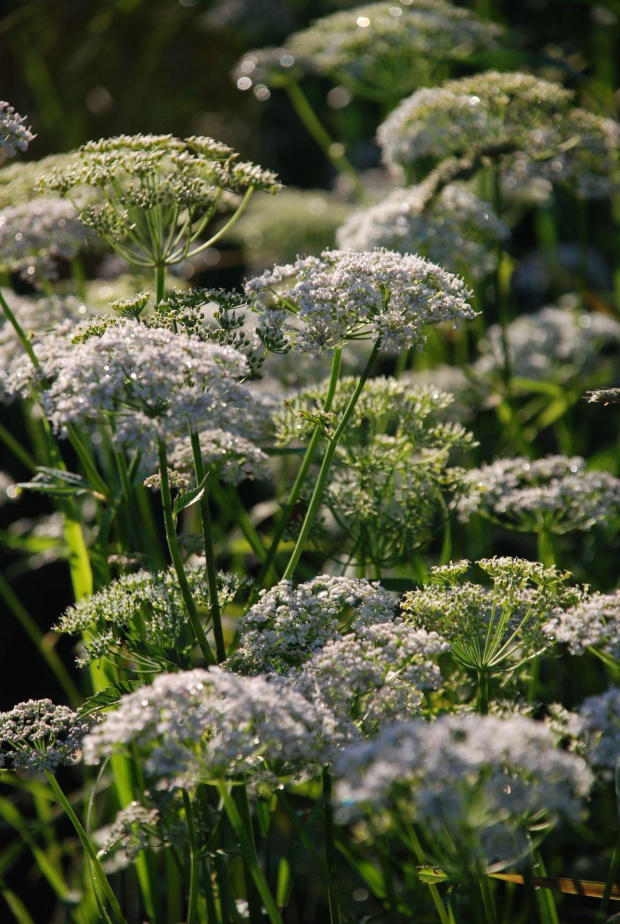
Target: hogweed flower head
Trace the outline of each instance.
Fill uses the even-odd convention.
[[[620,512],[620,480],[605,471],[586,471],[584,460],[580,457],[551,456],[535,461],[525,458],[501,459],[465,473],[464,480],[469,489],[455,503],[460,519],[467,520],[472,513],[478,513],[508,528],[526,532],[557,534],[588,530],[598,524],[606,523]]]
[[[491,587],[462,580],[469,567],[469,561],[455,562],[445,566],[431,568],[430,575],[432,583],[406,594],[402,602],[403,616],[417,627],[436,632],[449,641],[451,658],[462,667],[479,675],[511,672],[549,647],[553,642],[543,628],[551,613],[578,604],[583,594],[582,590],[565,585],[570,573],[516,558],[503,557],[480,560],[477,564],[491,579]]]
[[[14,157],[19,152],[25,152],[36,136],[31,131],[25,124],[26,118],[22,116],[6,101],[0,101],[0,163],[5,159]]]
[[[462,60],[479,51],[497,48],[501,27],[480,19],[473,13],[443,0],[405,0],[399,3],[379,2],[340,11],[317,20],[307,28],[289,37],[285,44],[286,51],[303,66],[307,60],[313,70],[351,88],[360,95],[399,99],[420,84],[421,66],[428,61],[427,76],[430,71],[430,62]]]
[[[0,767],[26,773],[40,773],[46,771],[55,771],[59,766],[73,764],[80,758],[83,738],[93,725],[93,719],[83,717],[68,707],[55,705],[48,699],[23,702],[9,711],[0,714]]]
[[[372,742],[350,745],[336,760],[336,794],[343,822],[364,818],[367,837],[380,836],[403,823],[414,822],[424,834],[429,854],[443,869],[478,876],[494,864],[497,868],[520,857],[529,847],[528,829],[535,824],[539,831],[543,820],[549,825],[559,816],[578,819],[593,779],[583,759],[557,748],[555,736],[544,724],[521,716],[498,718],[494,716],[443,716],[430,724],[420,718],[388,727]]]
[[[261,598],[241,619],[239,624],[240,644],[231,662],[235,670],[250,674],[286,674],[293,668],[298,667],[329,642],[339,639],[341,631],[356,631],[363,626],[389,622],[394,617],[395,601],[392,595],[381,587],[364,580],[321,575],[294,588],[291,581],[282,581],[269,590],[261,593]]]
[[[198,243],[198,239],[221,204],[229,206],[236,196],[258,189],[273,193],[281,187],[274,174],[252,164],[239,162],[232,148],[207,137],[192,137],[182,140],[169,135],[123,135],[82,145],[70,163],[61,166],[40,177],[39,188],[74,197],[86,186],[99,192],[98,201],[79,210],[81,220],[100,234],[124,257],[137,265],[159,267],[176,263],[209,246],[209,242]]]
[[[317,771],[324,761],[329,738],[329,726],[323,715],[298,693],[286,686],[258,677],[243,677],[214,668],[159,675],[150,686],[141,688],[122,697],[117,708],[109,713],[84,741],[84,756],[87,763],[98,764],[102,758],[134,745],[139,749],[147,781],[157,789],[193,788],[197,783],[246,775],[248,780],[267,787],[277,786],[277,775]]]
[[[395,189],[380,203],[351,215],[337,233],[337,245],[344,250],[367,251],[379,247],[403,253],[416,253],[454,272],[466,272],[474,279],[479,279],[493,270],[497,261],[497,244],[509,237],[509,229],[497,216],[492,207],[472,193],[456,185],[448,184],[429,204],[424,184],[406,189]]]
[[[319,257],[305,257],[290,265],[280,266],[246,283],[246,292],[265,304],[258,331],[267,346],[277,350],[295,348],[304,352],[341,347],[347,340],[370,339],[384,348],[421,347],[425,339],[424,325],[470,319],[476,316],[468,301],[470,294],[462,280],[418,256],[398,254],[384,250],[362,253],[327,250]]]
[[[552,182],[572,181],[582,196],[595,198],[607,196],[617,183],[617,156],[620,139],[619,125],[612,121],[573,106],[574,94],[558,85],[528,74],[489,72],[448,82],[437,88],[419,90],[400,104],[378,129],[378,137],[386,164],[394,169],[428,157],[443,159],[453,156],[467,156],[471,162],[480,157],[496,159],[503,173],[517,180],[541,177]]]

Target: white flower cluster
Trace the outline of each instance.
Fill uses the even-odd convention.
[[[304,65],[305,60],[319,73],[350,86],[359,94],[374,96],[382,92],[394,98],[400,98],[419,84],[421,60],[462,60],[477,51],[496,48],[501,26],[480,19],[469,10],[455,6],[445,0],[402,0],[402,2],[378,2],[340,11],[317,20],[309,27],[291,36],[285,43],[285,50]]]
[[[215,471],[221,481],[235,485],[246,479],[265,478],[269,475],[269,458],[255,443],[243,436],[221,428],[201,428],[199,435],[199,439],[204,467]],[[191,483],[194,476],[194,464],[190,437],[186,436],[175,441],[168,455],[169,465],[174,472],[188,475]],[[256,390],[250,387],[251,393]]]
[[[527,74],[490,72],[446,82],[439,88],[419,90],[400,104],[379,128],[378,137],[386,164],[392,168],[405,165],[424,157],[445,158],[454,155],[475,158],[482,155],[497,158],[504,173],[519,181],[535,176],[554,182],[560,180],[574,180],[581,195],[588,197],[604,197],[615,187],[617,171],[617,156],[620,139],[619,124],[573,106],[574,94],[558,85]]]
[[[124,864],[135,861],[140,852],[147,848],[161,843],[161,837],[156,830],[159,820],[159,810],[153,807],[148,808],[134,801],[117,813],[116,818],[107,831],[104,841],[98,852],[98,857],[103,857],[112,853],[116,854],[115,860]]]
[[[461,580],[471,563],[464,561],[431,568],[430,576],[433,583],[407,593],[402,600],[402,615],[416,627],[436,632],[450,643],[451,658],[468,671],[501,674],[536,656],[552,644],[552,639],[544,628],[551,614],[578,604],[584,595],[580,589],[564,585],[569,574],[537,563],[514,558],[501,557],[481,560],[476,563],[492,579],[492,587]]]
[[[41,403],[55,430],[62,434],[70,424],[108,421],[116,442],[153,456],[157,438],[168,439],[172,445],[175,439],[186,437],[188,424],[196,428],[223,429],[242,436],[250,436],[258,411],[257,396],[239,381],[249,371],[244,357],[233,348],[216,345],[185,334],[149,327],[135,320],[123,320],[105,329],[102,334],[76,343],[63,336],[49,336],[34,345],[41,364],[41,376],[49,386],[42,392]],[[25,362],[13,371],[12,384],[15,390],[28,387],[32,374]]]
[[[459,321],[474,318],[475,314],[468,301],[470,294],[459,278],[417,256],[378,250],[364,253],[324,251],[320,257],[301,258],[293,265],[280,266],[246,283],[246,291],[266,304],[258,327],[265,344],[285,349],[294,347],[304,352],[337,348],[350,339],[370,339],[384,348],[420,347],[425,340],[424,325],[447,321]]]
[[[587,471],[585,461],[579,457],[570,458],[558,455],[536,460],[524,458],[502,459],[464,473],[464,483],[468,490],[454,502],[459,516],[464,522],[474,513],[481,514],[506,527],[526,532],[546,531],[553,534],[560,534],[591,529],[596,524],[608,522],[620,512],[620,480],[605,471]]]
[[[605,405],[620,403],[620,388],[603,388],[594,390],[588,392],[586,397],[589,403],[601,403]]]
[[[570,712],[561,706],[553,706],[550,710],[552,715],[550,723],[555,732],[567,736],[570,749],[584,756],[589,765],[602,776],[604,780],[612,779],[618,770],[620,759],[620,688],[612,687],[603,693],[586,698],[575,712]]]
[[[79,759],[84,737],[93,724],[92,718],[82,717],[68,707],[55,705],[48,699],[21,702],[11,710],[0,714],[0,767],[27,773],[40,773],[44,771],[54,771],[61,765],[73,764]]]
[[[0,101],[0,163],[6,158],[14,157],[18,152],[24,152],[36,136],[25,125],[25,117],[19,115],[7,101]]]
[[[138,747],[147,781],[157,789],[193,788],[197,783],[243,775],[263,786],[276,786],[278,775],[317,771],[325,760],[329,725],[318,709],[289,687],[257,677],[244,677],[214,668],[159,675],[152,684],[122,697],[117,708],[109,712],[84,741],[84,758],[87,763],[96,764],[103,758],[132,746]]]
[[[100,591],[84,598],[65,611],[55,628],[58,632],[86,636],[78,663],[82,666],[102,657],[109,657],[119,650],[123,660],[131,656],[132,641],[154,643],[161,649],[180,650],[183,642],[183,631],[187,624],[187,617],[176,574],[172,571],[156,573],[141,571],[123,576]],[[198,606],[206,609],[211,605],[204,567],[187,566],[186,574],[192,595]],[[218,598],[222,610],[234,595],[238,583],[230,575],[220,574],[218,578]]]
[[[402,253],[417,253],[453,272],[465,272],[474,279],[480,279],[493,270],[497,261],[497,243],[509,237],[509,229],[497,216],[491,206],[472,193],[454,184],[446,185],[439,195],[429,203],[424,184],[405,189],[394,189],[383,201],[369,208],[354,213],[337,232],[337,244],[342,250],[369,251],[378,246]]]
[[[356,631],[365,626],[389,622],[394,618],[395,601],[392,595],[381,587],[365,580],[321,575],[294,588],[291,581],[282,581],[269,590],[262,592],[259,602],[252,606],[239,622],[240,645],[231,662],[234,669],[249,674],[286,674],[293,668],[301,665],[330,641],[337,641],[342,631]]]
[[[572,655],[582,655],[588,648],[595,648],[607,654],[612,661],[616,662],[620,660],[620,590],[612,594],[594,594],[582,601],[576,606],[555,614],[543,627],[545,632],[558,643],[567,644]]]
[[[442,685],[443,677],[435,661],[437,656],[449,650],[449,644],[433,632],[427,632],[398,621],[368,625],[328,642],[308,659],[300,669],[291,671],[289,678],[291,685],[312,702],[318,702],[336,717],[338,731],[344,740],[358,737],[357,728],[366,736],[374,734],[388,722],[401,721],[420,713],[425,690],[436,690]]]
[[[602,313],[577,312],[567,309],[549,306],[531,315],[520,316],[510,323],[506,330],[510,368],[514,376],[531,380],[564,383],[578,375],[586,375],[600,369],[602,361],[601,352],[602,347],[618,347],[620,343],[620,322]],[[481,355],[472,366],[474,374],[483,378],[502,373],[505,366],[503,336],[500,325],[491,325],[479,345]]]
[[[344,822],[366,816],[371,834],[413,820],[427,836],[429,854],[447,870],[479,874],[492,864],[516,859],[527,846],[527,826],[545,818],[549,823],[560,816],[579,819],[581,802],[591,788],[592,776],[583,759],[557,748],[554,734],[542,723],[517,715],[507,718],[471,716],[443,716],[431,724],[419,718],[389,727],[372,742],[353,744],[342,753],[336,763],[336,796],[341,805],[340,816]]]
[[[10,272],[17,272],[28,281],[35,282],[39,279],[55,279],[57,272],[55,262],[60,259],[70,261],[94,239],[94,234],[79,221],[76,210],[72,204],[57,197],[43,197],[21,205],[5,208],[0,211],[0,268]]]

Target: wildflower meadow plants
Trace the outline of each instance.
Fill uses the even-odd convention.
[[[615,568],[620,510],[617,412],[618,292],[590,293],[587,229],[581,221],[583,257],[575,275],[560,272],[554,208],[577,214],[617,193],[618,123],[547,62],[541,77],[515,46],[506,71],[498,63],[512,40],[508,28],[443,0],[403,0],[333,10],[274,47],[246,52],[233,73],[237,87],[263,101],[283,89],[339,178],[333,191],[284,193],[278,237],[279,177],[207,135],[121,134],[34,162],[37,137],[11,105],[0,102],[0,324],[1,386],[0,542],[10,555],[0,597],[29,640],[54,697],[29,698],[0,712],[0,826],[12,836],[0,855],[0,892],[12,921],[78,924],[296,924],[435,921],[441,924],[559,924],[559,914],[604,924],[620,894],[619,601]],[[334,110],[355,101],[375,124],[383,164],[368,177],[344,142],[333,140],[300,87],[307,80],[327,82]],[[519,315],[516,292],[524,227],[552,261],[554,288],[544,306]],[[43,573],[52,561],[73,595],[32,615],[20,596],[20,574]],[[253,271],[218,286],[208,269],[242,241]]]

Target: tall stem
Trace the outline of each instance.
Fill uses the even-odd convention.
[[[82,826],[80,821],[52,773],[45,771],[45,775],[55,795],[71,822],[92,866],[93,872],[96,880],[108,902],[114,918],[118,924],[127,924],[116,897],[110,885],[92,844]]]
[[[187,825],[190,855],[190,870],[189,899],[187,917],[187,924],[197,924],[198,887],[200,866],[198,845],[191,801],[187,792],[183,789],[183,800]]]
[[[217,663],[206,637],[196,609],[184,568],[176,534],[168,473],[166,448],[164,442],[160,439],[158,443],[161,487],[161,492],[165,529],[168,546],[185,606],[195,637],[207,664],[213,665]]]
[[[322,433],[321,427],[317,425],[309,442],[305,455],[290,493],[289,498],[280,516],[271,545],[255,583],[257,590],[261,588],[274,562],[287,525],[296,506],[304,483],[315,456]],[[342,348],[335,350],[331,369],[329,386],[323,410],[329,412],[333,403],[341,367]]]
[[[39,370],[40,365],[29,340],[0,290],[0,305],[7,319],[13,328],[20,343],[26,352],[34,367]]]
[[[323,783],[323,807],[326,857],[328,870],[330,875],[328,882],[328,898],[331,924],[341,924],[341,916],[336,883],[336,868],[334,842],[334,827],[332,797],[332,778],[328,768],[324,766],[322,775]]]
[[[222,663],[226,658],[226,654],[218,595],[217,576],[215,565],[215,560],[212,525],[211,520],[208,495],[206,489],[199,503],[200,510],[206,562],[206,571],[210,603],[210,612],[216,648],[217,661]],[[190,428],[190,435],[197,486],[202,484],[205,476],[199,437],[195,429]]]
[[[318,512],[332,461],[339,443],[374,364],[379,352],[379,341],[374,346],[364,370],[345,410],[339,424],[329,442],[300,534],[284,574],[283,580],[291,579],[304,549],[305,543],[314,520]]]
[[[157,264],[156,269],[156,304],[158,304],[165,298],[166,272],[166,264]]]

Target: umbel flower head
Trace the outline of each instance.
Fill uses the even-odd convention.
[[[72,204],[57,197],[45,197],[24,204],[0,210],[0,268],[10,272],[19,272],[21,276],[33,284],[42,279],[55,279],[57,275],[57,260],[71,261],[90,243],[95,239],[95,235],[78,220],[76,210]]]
[[[470,294],[462,280],[418,256],[399,254],[384,250],[361,253],[327,250],[318,257],[299,258],[293,265],[278,266],[246,283],[246,291],[263,305],[258,331],[266,346],[276,351],[285,351],[292,348],[305,352],[341,347],[347,340],[371,340],[382,348],[421,347],[425,339],[424,326],[445,321],[457,321],[475,318],[475,314],[468,301]]]
[[[431,724],[419,718],[387,728],[374,741],[350,745],[336,761],[336,797],[340,804],[340,819],[345,822],[361,819],[367,837],[374,838],[412,822],[423,832],[427,854],[442,868],[458,874],[479,875],[491,867],[500,868],[528,852],[530,827],[536,825],[538,837],[543,823],[549,825],[560,816],[578,819],[593,778],[583,759],[557,748],[555,735],[542,723],[517,715],[505,718],[472,716],[442,716]]]
[[[614,188],[618,173],[617,157],[620,138],[618,123],[573,106],[574,94],[558,85],[527,74],[490,72],[446,82],[439,88],[418,90],[391,113],[378,130],[378,139],[386,164],[391,167],[403,167],[423,158],[467,157],[472,161],[482,157],[497,159],[503,173],[511,175],[516,181],[536,176],[551,181],[573,181],[581,195],[588,197],[604,197]]]
[[[415,626],[436,632],[451,643],[450,657],[468,672],[484,675],[512,672],[550,646],[553,642],[543,627],[551,614],[579,603],[583,596],[583,590],[565,585],[570,573],[544,567],[541,563],[506,557],[479,560],[478,565],[491,579],[491,586],[461,580],[471,564],[466,561],[431,568],[430,575],[432,583],[406,594],[402,602],[403,616]]]
[[[84,717],[67,707],[54,705],[49,699],[22,702],[8,712],[0,713],[0,767],[28,773],[37,773],[56,770],[61,765],[76,763],[80,756],[83,738],[93,725],[93,719]]]
[[[296,69],[314,71],[352,88],[356,93],[374,98],[400,99],[429,75],[430,67],[425,62],[462,60],[481,50],[496,49],[501,27],[480,19],[470,11],[454,6],[445,0],[402,0],[396,3],[379,2],[337,12],[317,20],[309,27],[289,37],[280,53],[280,59],[290,72]],[[250,70],[247,74],[250,80],[254,74]]]
[[[85,186],[99,192],[99,201],[79,210],[82,221],[105,237],[114,248],[131,263],[146,267],[160,267],[176,263],[196,254],[214,241],[197,241],[220,206],[229,207],[233,201],[239,213],[255,188],[274,193],[281,187],[274,174],[250,163],[239,162],[234,150],[208,137],[192,137],[181,141],[169,135],[124,135],[87,143],[78,150],[73,160],[40,177],[39,189],[75,197]],[[244,193],[242,206],[235,198]]]
[[[25,152],[29,144],[36,137],[25,124],[26,119],[17,113],[14,108],[5,101],[0,101],[0,164],[5,159],[14,157],[19,152]]]
[[[543,459],[533,461],[526,458],[503,459],[467,472],[463,478],[469,490],[458,499],[456,506],[460,518],[466,521],[472,513],[477,513],[508,528],[526,532],[560,534],[591,529],[595,525],[607,522],[620,513],[620,480],[605,471],[587,471],[581,457],[549,456]]]
[[[573,655],[582,655],[587,649],[592,649],[613,665],[617,665],[620,660],[620,590],[612,594],[593,594],[567,610],[556,612],[550,620],[543,626],[543,630],[556,642],[566,644]]]
[[[405,189],[395,189],[378,204],[353,214],[337,232],[337,245],[344,250],[367,251],[375,247],[382,247],[402,253],[416,253],[454,272],[466,272],[474,279],[479,279],[493,270],[497,261],[497,244],[509,236],[509,229],[497,216],[492,207],[472,193],[454,184],[446,185],[439,195],[429,201],[423,184]]]
[[[152,452],[156,440],[184,438],[189,426],[199,430],[203,427],[218,428],[249,435],[257,408],[257,398],[239,380],[249,372],[245,358],[231,347],[221,346],[185,334],[149,327],[135,320],[119,320],[115,325],[105,328],[102,334],[76,343],[63,336],[49,336],[35,345],[41,366],[40,373],[47,387],[42,393],[42,405],[55,430],[63,434],[70,424],[109,422],[115,442],[137,451]],[[26,367],[14,372],[26,389],[32,372]]]
[[[276,786],[278,775],[317,771],[325,760],[329,726],[316,708],[293,689],[260,677],[243,677],[215,668],[159,675],[152,684],[122,697],[117,708],[107,713],[104,719],[84,741],[84,755],[86,763],[97,764],[102,758],[136,745],[147,780],[158,789],[191,788],[198,783],[246,775],[248,780],[264,786]]]
[[[620,764],[620,688],[613,686],[603,693],[586,698],[575,712],[571,712],[558,705],[550,706],[551,716],[550,725],[557,732],[567,737],[570,750],[582,755],[592,769],[606,781],[617,775]]]

